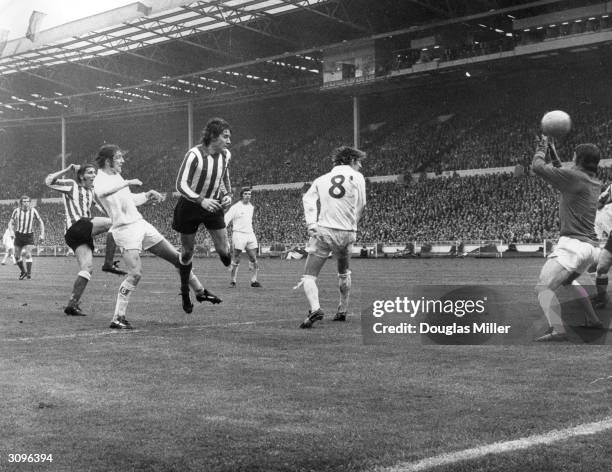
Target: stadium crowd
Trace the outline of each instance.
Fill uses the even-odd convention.
[[[533,142],[543,110],[562,109],[571,114],[575,127],[567,141],[557,146],[564,159],[569,159],[569,151],[577,142],[592,142],[601,147],[604,157],[609,156],[612,145],[612,109],[608,104],[605,74],[586,77],[579,75],[570,75],[557,78],[498,81],[459,82],[450,89],[441,88],[416,94],[409,89],[390,93],[384,96],[363,96],[361,105],[362,125],[360,146],[370,157],[363,170],[365,176],[373,176],[527,165],[531,158]],[[235,185],[273,184],[310,181],[328,169],[326,157],[338,145],[352,143],[352,108],[350,100],[315,96],[310,99],[280,101],[266,108],[255,106],[214,111],[229,120],[233,128],[231,177]],[[100,144],[111,141],[127,150],[126,174],[134,173],[143,178],[144,186],[166,192],[173,189],[177,170],[187,148],[185,117],[176,112],[152,116],[122,118],[94,125],[89,122],[68,124],[68,162],[90,162]],[[26,190],[34,198],[55,196],[42,183],[44,176],[61,166],[59,134],[56,126],[40,126],[3,132],[0,153],[0,199],[16,198]],[[525,95],[524,90],[546,90],[546,94],[530,93]],[[195,116],[195,123],[205,122],[205,116]]]
[[[363,97],[361,107],[363,122],[360,147],[368,153],[363,169],[364,176],[400,175],[406,179],[404,184],[380,183],[368,185],[369,202],[359,236],[359,241],[395,241],[493,239],[524,242],[557,237],[556,197],[551,189],[532,177],[527,170],[533,153],[533,142],[543,110],[564,109],[571,115],[575,126],[568,139],[557,146],[563,160],[569,160],[571,150],[577,142],[594,142],[608,159],[612,150],[612,114],[604,75],[575,72],[557,77],[510,77],[505,81],[454,82],[452,89],[403,90]],[[196,123],[204,123],[207,116],[222,115],[233,125],[230,174],[234,186],[307,182],[330,169],[329,154],[334,147],[352,142],[352,102],[345,97],[333,98],[316,94],[308,99],[280,98],[264,104],[238,105],[193,117]],[[127,150],[124,176],[141,178],[144,190],[152,188],[165,193],[174,191],[176,175],[187,146],[185,115],[179,112],[135,118],[127,117],[97,122],[68,123],[69,162],[91,162],[101,143],[112,141]],[[0,199],[16,201],[22,193],[36,199],[58,196],[43,184],[46,174],[61,168],[59,133],[56,126],[44,125],[6,130],[0,134]],[[261,241],[303,242],[305,238],[299,190],[255,191],[252,201],[256,206],[255,226]],[[39,209],[48,227],[46,244],[63,244],[63,210],[60,204],[39,203]],[[145,216],[175,244],[179,241],[170,227],[173,197],[155,207],[144,207]],[[512,167],[517,173],[420,180],[421,173],[487,168]],[[0,223],[6,225],[12,206],[0,204]],[[612,171],[606,167],[599,173],[604,184],[612,180]],[[207,245],[205,238],[197,243]]]
[[[511,242],[535,242],[558,238],[557,194],[539,179],[528,174],[517,176],[510,173],[462,177],[445,177],[423,181],[368,183],[367,192],[369,201],[358,234],[358,241],[377,242],[500,240]],[[307,237],[303,221],[301,198],[304,189],[253,191],[253,202],[255,206],[254,227],[261,243],[304,243]],[[171,229],[171,216],[177,197],[170,197],[165,202],[141,207],[144,218],[153,223],[174,245],[179,245],[178,234]],[[63,245],[63,208],[61,203],[39,203],[37,207],[47,226],[46,245]],[[9,205],[0,205],[0,220],[6,223],[13,207]],[[197,242],[200,246],[211,247],[205,232],[199,232]]]

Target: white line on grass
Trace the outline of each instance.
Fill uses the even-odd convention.
[[[34,337],[6,338],[3,342],[19,341],[24,342],[43,340],[50,340],[73,339],[81,337],[97,337],[108,336],[132,333],[144,333],[154,331],[151,329],[135,329],[128,331],[118,331],[109,329],[102,332],[98,331],[94,331],[59,335],[50,335]],[[220,328],[236,326],[252,325],[283,322],[289,320],[286,318],[284,319],[255,321],[233,322],[213,324],[197,325],[187,325],[160,327],[169,330],[179,330],[183,329],[198,330],[203,330],[209,328]]]
[[[546,445],[580,436],[591,435],[612,429],[612,416],[595,422],[582,424],[574,427],[558,430],[553,430],[547,433],[530,436],[514,440],[499,442],[455,452],[447,453],[414,462],[403,462],[387,468],[375,469],[379,472],[415,472],[424,471],[436,467],[453,464],[462,461],[474,460],[490,454],[498,454],[520,450],[542,445]]]

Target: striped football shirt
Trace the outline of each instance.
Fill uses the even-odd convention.
[[[231,187],[229,178],[228,167],[231,158],[231,154],[228,150],[214,155],[207,154],[205,146],[199,145],[188,151],[181,165],[176,182],[176,189],[182,196],[189,200],[194,201],[200,197],[218,199],[221,195],[230,191]]]
[[[91,208],[94,197],[93,189],[89,189],[78,185],[77,182],[71,179],[57,179],[48,184],[49,187],[62,193],[66,220],[66,228],[70,228],[77,221],[82,218],[91,218]]]
[[[15,232],[26,234],[33,233],[33,227],[34,219],[36,218],[40,221],[41,219],[36,209],[34,208],[30,208],[27,210],[23,210],[20,208],[15,208],[11,216],[11,219],[13,222]]]

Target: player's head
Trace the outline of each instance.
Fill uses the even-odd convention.
[[[251,188],[247,187],[243,187],[240,193],[241,200],[242,198],[243,203],[247,203],[250,202],[252,194],[251,192]]]
[[[220,152],[228,147],[231,143],[231,129],[229,124],[222,118],[212,118],[207,123],[202,133],[202,144],[207,147],[211,146],[214,148],[212,152]]]
[[[576,165],[587,171],[596,173],[601,156],[601,153],[599,149],[596,145],[589,143],[584,144],[580,144],[575,148],[574,155],[574,161]]]
[[[30,197],[26,195],[22,195],[19,200],[19,204],[22,209],[26,209],[30,207],[31,202]]]
[[[78,184],[86,187],[90,187],[93,185],[93,181],[97,172],[97,167],[90,163],[87,163],[80,166],[76,174]]]
[[[121,173],[124,160],[124,152],[117,145],[111,144],[106,144],[101,146],[95,159],[98,168],[103,169],[110,169],[117,173]]]
[[[355,148],[347,146],[342,146],[335,149],[332,153],[331,158],[334,166],[341,165],[348,165],[354,168],[355,170],[359,170],[361,167],[361,160],[365,158],[366,156],[365,152]]]

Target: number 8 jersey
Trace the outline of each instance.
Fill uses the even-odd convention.
[[[303,202],[306,224],[309,225],[315,223],[328,228],[351,231],[357,231],[357,225],[366,203],[365,180],[362,174],[354,169],[349,165],[337,165],[328,173],[317,178],[303,197]],[[320,211],[317,216],[317,199],[320,203]]]

